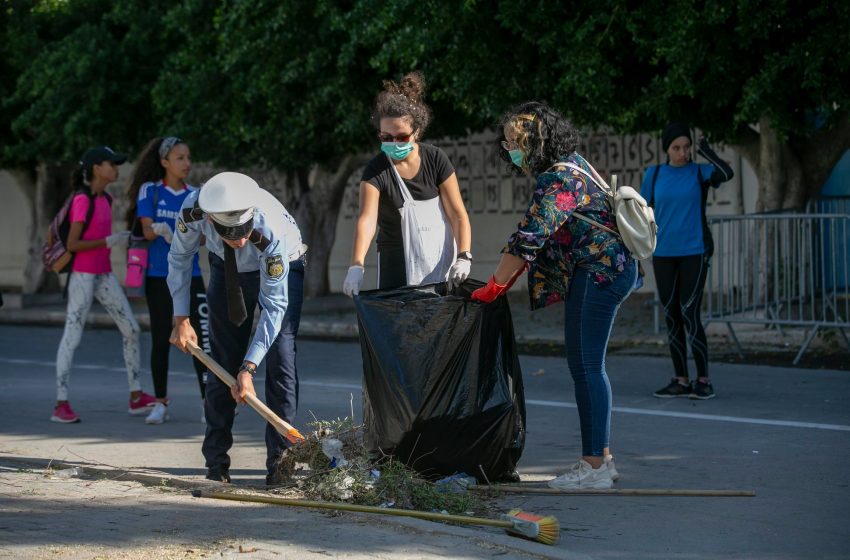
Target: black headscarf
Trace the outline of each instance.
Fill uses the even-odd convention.
[[[666,152],[673,141],[680,137],[687,137],[692,142],[690,129],[687,125],[680,123],[669,123],[664,129],[662,133],[662,149]]]

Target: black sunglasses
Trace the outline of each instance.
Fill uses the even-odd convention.
[[[379,140],[383,142],[396,142],[403,143],[408,142],[415,132],[414,130],[410,133],[395,136],[385,133],[379,133],[378,136]]]

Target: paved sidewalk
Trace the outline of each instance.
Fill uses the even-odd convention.
[[[356,560],[379,559],[423,559],[507,557],[512,558],[553,558],[583,560],[588,557],[515,539],[491,529],[483,531],[411,519],[380,518],[364,514],[348,514],[338,516],[310,509],[280,507],[191,497],[187,487],[217,489],[224,485],[165,476],[158,478],[159,485],[150,484],[156,478],[126,471],[79,467],[80,475],[67,476],[68,464],[49,467],[0,455],[0,519],[9,532],[0,531],[0,558],[48,558],[56,560],[112,559],[127,560],[174,559],[214,557],[259,560],[348,558]]]

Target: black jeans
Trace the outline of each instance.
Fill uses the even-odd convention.
[[[173,304],[166,277],[147,277],[145,281],[145,294],[149,314],[152,345],[151,350],[150,365],[156,398],[167,398],[167,388],[170,346],[169,339],[172,330]],[[196,276],[192,278],[190,289],[190,322],[198,337],[198,345],[209,353],[209,327],[206,319],[207,313],[206,295],[202,277]],[[205,394],[206,369],[201,362],[193,358],[193,365],[197,375],[201,397]]]
[[[701,301],[709,266],[709,256],[700,254],[680,257],[653,257],[653,266],[659,297],[664,309],[671,355],[676,376],[688,378],[686,340],[690,347],[694,358],[698,377],[708,377],[708,361],[706,337],[700,315]]]
[[[288,304],[279,333],[265,355],[265,404],[286,422],[293,424],[296,415],[299,389],[296,362],[296,341],[303,299],[304,262],[303,258],[291,262],[288,277]],[[210,311],[211,356],[226,370],[235,376],[244,358],[251,340],[254,311],[257,305],[260,287],[260,271],[238,273],[248,318],[238,327],[228,319],[223,260],[210,252],[210,281],[207,294]],[[229,387],[215,376],[208,376],[205,404],[206,432],[202,448],[207,467],[229,467],[230,463],[228,452],[233,442],[232,429],[236,404],[231,395]],[[290,444],[267,422],[265,433],[267,452],[266,467],[269,474],[273,473],[278,455]]]

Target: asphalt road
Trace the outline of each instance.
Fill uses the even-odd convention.
[[[618,488],[733,489],[756,490],[756,498],[589,497],[509,496],[501,501],[505,508],[519,507],[540,514],[557,515],[563,528],[561,543],[551,552],[576,553],[598,558],[850,558],[850,491],[846,467],[850,458],[850,375],[846,372],[713,363],[711,373],[719,398],[703,402],[653,399],[652,391],[665,383],[671,375],[669,359],[612,355],[607,362],[614,394],[612,447],[621,476]],[[142,418],[127,415],[127,388],[117,331],[88,330],[77,353],[70,388],[71,402],[83,421],[73,426],[48,422],[55,397],[55,352],[62,330],[57,328],[4,326],[0,328],[0,408],[3,420],[0,430],[0,453],[11,456],[89,462],[125,467],[145,467],[183,476],[202,476],[200,398],[189,359],[172,350],[171,421],[161,426],[145,426]],[[577,417],[565,359],[521,356],[528,411],[528,440],[518,471],[527,479],[544,479],[563,472],[581,453]],[[305,341],[299,342],[299,369],[302,382],[299,427],[314,417],[324,419],[360,414],[361,354],[357,344]],[[247,408],[237,417],[232,472],[235,478],[258,481],[264,474],[262,433],[259,417]],[[144,334],[142,356],[147,356],[150,342]],[[152,390],[147,370],[143,379],[144,390]]]

